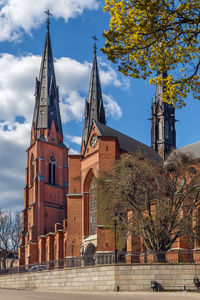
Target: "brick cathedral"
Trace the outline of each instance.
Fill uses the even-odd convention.
[[[107,126],[97,62],[96,51],[96,43],[94,47],[94,54],[90,80],[88,97],[85,103],[84,122],[82,137],[81,155],[68,155],[68,149],[63,142],[63,135],[59,104],[59,95],[54,68],[49,28],[49,21],[47,21],[47,30],[39,76],[36,80],[35,97],[35,103],[30,142],[27,152],[26,183],[24,191],[24,199],[23,222],[19,255],[20,265],[63,259],[67,257],[90,255],[96,258],[103,253],[112,253],[114,249],[114,242],[108,230],[101,224],[97,224],[97,209],[94,194],[94,183],[93,178],[102,170],[109,170],[112,166],[114,161],[123,153],[140,151],[147,157],[158,163],[165,159],[168,154],[176,147],[174,106],[162,102],[163,87],[157,87],[155,99],[152,105],[152,147],[147,146],[134,139]],[[127,250],[133,250],[132,242],[128,240]]]

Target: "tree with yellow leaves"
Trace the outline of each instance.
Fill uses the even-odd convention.
[[[200,99],[200,79],[199,75],[200,63],[200,0],[106,0],[104,10],[110,13],[111,17],[109,30],[105,31],[104,34],[106,41],[103,51],[111,61],[118,64],[119,71],[128,76],[145,79],[150,77],[150,83],[155,85],[160,84],[165,86],[165,90],[163,96],[163,101],[174,104],[178,108],[186,105],[184,100],[190,92],[194,98]],[[165,78],[158,75],[162,73],[166,73],[169,75]]]

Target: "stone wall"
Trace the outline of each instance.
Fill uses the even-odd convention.
[[[34,272],[30,273],[3,275],[0,276],[0,288],[6,288],[23,289],[27,288],[36,289],[49,289],[89,291],[112,291],[116,290],[118,285],[120,287],[120,291],[127,291],[150,290],[151,281],[156,281],[165,289],[169,290],[180,289],[184,290],[184,285],[188,289],[194,289],[193,281],[194,277],[198,277],[200,280],[200,264],[147,264],[143,265],[139,264],[135,265],[116,265],[98,266],[69,269]]]

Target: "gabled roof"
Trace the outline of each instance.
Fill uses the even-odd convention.
[[[142,152],[141,153],[145,155],[143,156],[157,163],[162,163],[162,159],[158,153],[154,150],[148,146],[132,138],[113,129],[101,123],[97,122],[94,121],[101,136],[105,136],[116,137],[118,141],[120,149],[130,153]]]
[[[184,146],[173,151],[172,154],[172,156],[174,152],[179,153],[186,154],[184,155],[192,156],[190,157],[196,159],[200,158],[200,141]]]

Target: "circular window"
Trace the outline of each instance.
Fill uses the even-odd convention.
[[[93,147],[95,147],[97,143],[98,139],[98,138],[97,134],[94,134],[91,139],[90,145]]]
[[[56,161],[56,159],[54,155],[51,155],[50,160],[50,162],[55,163]]]

